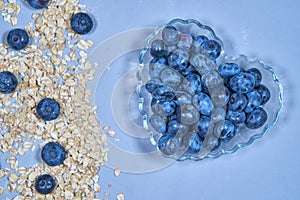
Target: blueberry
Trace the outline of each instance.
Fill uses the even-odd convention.
[[[248,103],[247,99],[244,94],[238,93],[233,93],[230,97],[228,104],[228,110],[235,111],[242,111],[246,107]]]
[[[166,68],[167,62],[166,58],[162,57],[163,58],[155,58],[150,61],[149,68],[149,76],[154,79],[159,78],[161,71]]]
[[[170,100],[174,99],[175,95],[175,94],[171,88],[163,85],[159,86],[152,92],[152,94],[155,99],[162,100]]]
[[[152,79],[148,81],[147,82],[145,85],[145,89],[150,93],[152,93],[157,87],[161,85],[159,81],[154,79]]]
[[[241,69],[237,64],[233,63],[221,63],[223,64],[219,65],[218,70],[221,76],[224,78],[227,77],[225,78],[231,77],[235,75],[240,73],[241,71]]]
[[[166,122],[167,121],[166,117],[161,116],[154,114],[152,116],[151,114],[150,121],[149,119],[150,124],[157,132],[161,133],[165,133],[167,131],[167,127]]]
[[[15,75],[12,73],[8,71],[4,71],[0,73],[0,92],[6,94],[12,93],[12,92],[16,90],[18,83],[18,81]]]
[[[188,58],[186,58],[186,57],[182,52],[178,51],[174,51],[168,54],[170,55],[167,56],[168,62],[168,66],[176,70],[181,71],[185,69],[189,66]]]
[[[166,26],[162,31],[162,38],[164,41],[166,45],[176,45],[179,40],[179,34],[177,30],[174,26]]]
[[[55,180],[51,175],[47,174],[44,174],[37,177],[35,183],[35,188],[38,193],[46,195],[47,194],[51,193],[54,189],[56,185],[56,181]]]
[[[64,148],[64,147],[59,144],[55,142],[48,142],[43,148],[41,154],[42,159],[47,165],[52,166],[56,166],[62,164],[66,158],[66,152]]]
[[[150,51],[151,56],[153,56],[155,58],[159,58],[165,56],[167,53],[166,47],[163,41],[161,40],[157,39],[153,41],[152,40]]]
[[[200,75],[198,75],[193,73],[187,76],[183,79],[182,88],[185,91],[193,95],[193,94],[197,93],[196,94],[201,92],[202,88],[201,83],[201,79]]]
[[[220,56],[221,50],[221,45],[217,42],[214,40],[208,40],[202,43],[202,48],[214,59],[215,59]]]
[[[39,116],[39,117],[45,121],[50,121],[55,119],[59,116],[60,110],[60,106],[58,102],[53,99],[49,98],[45,98],[39,102],[36,109]]]
[[[219,139],[221,142],[225,142],[225,143],[232,139],[235,135],[236,134],[235,130],[235,126],[234,125],[231,121],[227,120],[225,120],[222,128],[221,134],[219,138]]]
[[[7,36],[7,42],[10,47],[15,50],[19,50],[23,49],[28,45],[29,41],[29,37],[26,31],[22,29],[16,28],[18,29],[14,29],[10,30]]]
[[[193,97],[193,103],[197,108],[202,115],[207,115],[207,116],[211,115],[212,109],[213,111],[214,106],[209,96],[202,92],[197,94]]]
[[[206,135],[208,130],[211,123],[211,121],[210,117],[203,115],[202,115],[199,120],[197,124],[198,128],[197,133],[202,140],[204,140],[204,139]]]
[[[91,17],[87,14],[82,12],[81,12],[74,14],[71,18],[71,27],[74,32],[78,34],[86,34],[90,32],[92,30],[93,26],[93,21]]]
[[[258,91],[259,92],[262,98],[261,106],[262,105],[263,105],[267,103],[270,99],[271,95],[270,91],[265,85],[261,84],[259,85],[255,88],[257,92]]]
[[[252,69],[248,69],[247,72],[253,75],[255,79],[255,86],[258,86],[261,82],[262,78],[262,74],[261,74],[260,70],[259,70],[256,68],[250,68]]]
[[[181,74],[177,71],[171,68],[168,67],[162,70],[160,75],[160,79],[164,85],[174,88],[176,88],[180,85],[181,81]]]
[[[183,142],[186,147],[188,147],[187,152],[187,153],[194,154],[198,153],[201,149],[202,145],[202,141],[199,136],[195,133],[188,133],[190,134],[186,135]]]
[[[252,129],[256,129],[262,127],[267,120],[268,117],[266,111],[262,108],[259,107],[259,108],[254,109],[252,112],[247,114],[247,118],[245,124],[247,128]]]
[[[176,103],[173,101],[160,101],[153,98],[151,102],[151,108],[154,113],[161,116],[169,116],[173,114],[175,112],[176,108]]]
[[[233,111],[229,110],[226,115],[226,119],[230,120],[233,124],[237,125],[238,124],[244,123],[246,119],[246,115],[244,111]]]
[[[47,7],[50,1],[51,0],[27,0],[28,4],[32,7],[36,9],[42,9],[46,7]]]
[[[179,124],[178,120],[174,119],[172,121],[171,119],[168,123],[168,127],[167,130],[168,128],[168,133],[171,134],[175,135],[178,131],[180,126],[180,122]]]
[[[200,52],[202,48],[201,45],[209,39],[205,36],[203,35],[199,35],[194,38],[194,42],[192,46],[194,52]]]
[[[161,136],[157,144],[158,148],[162,153],[166,155],[170,155],[176,153],[178,151],[180,144],[178,138],[174,137],[175,136],[168,134],[164,134],[166,135]]]
[[[234,76],[230,79],[230,86],[232,90],[236,92],[245,93],[249,92],[254,88],[255,84],[255,78],[252,74],[243,72]]]
[[[246,94],[248,101],[248,103],[245,109],[243,110],[247,113],[251,112],[254,109],[260,106],[262,101],[262,100],[261,96],[259,92],[255,90],[252,91]]]
[[[179,42],[177,43],[177,47],[184,50],[188,51],[191,47],[193,43],[193,36],[189,33],[181,33],[179,37]]]

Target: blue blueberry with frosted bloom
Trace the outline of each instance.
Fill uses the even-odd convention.
[[[199,120],[197,124],[197,133],[202,140],[204,140],[204,139],[206,135],[208,130],[211,123],[211,121],[210,117],[203,115],[202,115]]]
[[[38,193],[46,195],[46,194],[50,194],[54,190],[56,186],[56,182],[54,177],[48,174],[43,174],[38,176],[35,181],[35,188]]]
[[[15,50],[19,50],[23,49],[28,45],[29,41],[29,37],[27,33],[24,29],[17,28],[15,29],[10,30],[7,36],[7,42],[9,46],[10,47]]]
[[[230,79],[230,87],[233,91],[241,93],[246,93],[251,91],[255,86],[255,78],[252,74],[243,72],[234,76]]]
[[[270,90],[265,86],[265,85],[261,84],[259,85],[255,88],[257,92],[259,92],[261,96],[262,100],[261,105],[264,105],[265,104],[270,100],[271,96]]]
[[[195,154],[199,152],[201,149],[202,145],[202,141],[199,136],[195,133],[189,132],[191,133],[186,134],[183,139],[183,143],[186,148],[187,146],[187,153],[191,154]]]
[[[163,84],[170,87],[175,88],[176,88],[180,85],[181,81],[181,74],[177,71],[171,68],[168,67],[163,70],[162,71],[160,75],[160,79]]]
[[[167,123],[167,119],[166,117],[155,114],[152,114],[149,120],[150,124],[157,132],[161,133],[165,133],[167,130],[167,126],[166,121]]]
[[[255,68],[251,68],[247,70],[247,73],[249,73],[253,75],[255,79],[255,86],[257,86],[261,83],[262,79],[262,75],[259,69]]]
[[[241,69],[237,64],[233,63],[223,63],[219,65],[218,70],[220,74],[223,78],[228,78],[240,73],[241,71]]]
[[[50,1],[51,0],[27,0],[28,4],[32,7],[36,9],[42,9],[47,7]]]
[[[247,96],[248,102],[246,108],[243,110],[247,113],[251,112],[253,110],[261,105],[262,100],[261,96],[259,92],[255,90],[252,91],[246,94],[246,98]]]
[[[162,38],[165,43],[165,44],[170,46],[172,45],[176,45],[178,43],[179,39],[179,33],[175,27],[173,26],[166,26],[162,31]]]
[[[71,18],[71,22],[70,22],[72,30],[76,33],[81,35],[89,33],[92,29],[94,25],[93,21],[89,14],[81,12],[74,14]]]
[[[172,90],[173,89],[167,86],[161,85],[157,87],[153,90],[152,95],[155,99],[160,100],[170,100],[174,99],[175,95],[174,91]]]
[[[268,116],[266,112],[263,108],[260,107],[253,110],[253,111],[247,114],[247,118],[245,124],[247,128],[252,129],[257,129],[263,126],[267,120]]]
[[[203,43],[202,42],[202,47],[211,57],[211,58],[215,59],[220,56],[221,52],[221,45],[219,43],[214,40],[208,40]]]
[[[207,116],[211,115],[212,109],[213,111],[214,106],[210,98],[207,94],[201,92],[195,95],[194,95],[193,99],[193,103],[201,114],[203,115],[207,115]]]
[[[167,53],[166,47],[163,41],[158,39],[157,39],[153,41],[152,41],[150,49],[150,54],[155,58],[159,58],[165,56]]]
[[[65,148],[61,145],[55,142],[48,142],[43,148],[41,154],[42,159],[47,165],[52,166],[56,166],[62,164],[66,158],[66,153]]]
[[[234,124],[230,121],[229,120],[225,120],[221,131],[221,135],[220,135],[219,139],[221,142],[225,142],[225,143],[232,139],[235,135],[236,133]]]
[[[192,95],[195,94],[200,93],[202,89],[201,83],[201,79],[200,75],[194,73],[189,75],[184,78],[181,85],[181,89],[188,93]]]
[[[16,90],[18,83],[17,77],[12,73],[8,71],[2,71],[0,74],[0,92],[6,94],[12,93],[12,92]]]
[[[190,49],[193,43],[193,36],[189,33],[181,33],[179,37],[179,40],[177,44],[177,47],[181,49],[186,50],[186,51]]]
[[[244,123],[246,120],[246,115],[244,111],[233,111],[229,110],[226,115],[226,119],[230,120],[232,123],[236,125]]]
[[[149,66],[149,76],[154,79],[159,78],[161,71],[166,68],[167,63],[167,59],[163,57],[161,58],[154,58],[150,61]]]
[[[181,71],[188,67],[189,65],[188,59],[184,53],[185,52],[176,51],[174,51],[168,54],[170,55],[167,56],[168,62],[168,66],[176,70]]]
[[[176,103],[173,101],[161,101],[154,98],[152,98],[151,104],[151,108],[154,113],[161,116],[170,116],[175,112],[176,108]]]
[[[60,107],[59,103],[55,100],[51,98],[43,98],[38,104],[36,109],[37,111],[38,116],[45,121],[49,121],[54,120],[59,116],[60,112]]]
[[[230,97],[228,104],[228,109],[234,111],[240,111],[244,110],[248,103],[246,96],[240,93],[233,93]]]
[[[202,47],[201,45],[209,39],[205,36],[203,35],[199,35],[195,37],[194,40],[192,47],[193,51],[199,53],[197,52],[201,52],[202,48]]]

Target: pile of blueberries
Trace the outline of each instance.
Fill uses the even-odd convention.
[[[66,152],[63,146],[55,142],[48,142],[43,148],[41,154],[42,159],[47,165],[52,166],[56,166],[62,164],[66,158]],[[51,98],[43,98],[38,104],[36,108],[37,114],[39,117],[45,121],[49,121],[54,120],[59,116],[60,112],[60,107],[59,103],[55,100]],[[93,27],[93,23],[92,19],[88,14],[81,12],[74,14],[70,20],[71,27],[74,32],[78,34],[86,34],[90,32]],[[25,48],[29,43],[29,37],[27,33],[24,29],[13,29],[8,33],[7,38],[7,42],[10,48],[16,50],[20,50]],[[4,94],[9,94],[13,92],[17,89],[18,84],[18,80],[16,76],[12,73],[8,71],[2,71],[0,74],[0,92]],[[47,174],[43,174],[36,177],[35,187],[36,191],[42,194],[49,194],[54,190],[56,186],[56,182],[55,178],[51,175]],[[32,7],[36,9],[42,9],[47,7],[50,1],[51,0],[27,0],[28,4]]]
[[[205,138],[212,121],[212,111],[217,107],[212,99],[215,98],[212,94],[197,67],[203,65],[214,65],[224,85],[225,103],[226,107],[225,120],[222,125],[220,133],[213,142],[212,147],[210,151],[217,149],[222,142],[226,143],[232,139],[238,132],[240,127],[244,124],[248,129],[257,129],[263,126],[267,119],[267,112],[261,107],[268,102],[270,98],[270,91],[265,85],[261,84],[262,78],[262,74],[257,68],[253,68],[246,70],[235,63],[223,63],[217,66],[216,61],[220,55],[222,50],[221,46],[217,41],[210,39],[203,35],[199,35],[195,36],[186,32],[179,32],[175,26],[166,26],[161,32],[161,37],[152,41],[149,48],[152,58],[149,64],[149,75],[150,79],[145,83],[145,89],[152,95],[151,104],[152,113],[149,119],[149,123],[156,133],[159,133],[159,138],[157,144],[159,150],[165,155],[176,155],[184,146],[184,152],[180,155],[195,155],[199,153],[204,143]],[[206,61],[208,56],[210,61]]]

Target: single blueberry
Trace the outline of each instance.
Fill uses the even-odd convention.
[[[208,130],[211,123],[211,121],[210,117],[203,115],[202,115],[199,120],[197,124],[198,128],[197,133],[202,140],[204,140],[204,139],[206,135]]]
[[[39,117],[45,121],[50,121],[56,119],[59,115],[60,111],[60,107],[59,103],[55,100],[50,98],[43,98],[38,104],[36,109],[39,116]]]
[[[167,131],[167,127],[166,122],[167,121],[166,117],[160,116],[156,114],[152,114],[154,115],[151,115],[150,120],[149,119],[150,124],[157,132],[161,133],[165,133]]]
[[[164,41],[166,45],[176,45],[179,40],[179,34],[177,30],[174,26],[166,26],[162,31],[162,38]]]
[[[161,136],[159,140],[158,141],[157,146],[160,151],[164,154],[167,155],[171,155],[175,153],[179,150],[180,144],[180,143],[179,139],[170,134],[166,134],[162,136]]]
[[[174,99],[175,95],[175,94],[171,88],[163,85],[159,86],[155,89],[154,90],[152,93],[152,94],[155,99],[162,100],[170,100]]]
[[[252,112],[247,114],[247,118],[245,124],[247,128],[252,129],[257,129],[263,126],[265,122],[266,122],[268,117],[266,111],[262,108],[259,107],[259,108],[254,109]]]
[[[169,116],[173,114],[175,112],[176,108],[176,103],[173,101],[161,101],[154,98],[152,98],[151,104],[151,108],[154,113],[161,116]]]
[[[255,79],[255,86],[258,86],[261,82],[262,78],[262,74],[261,74],[260,70],[259,70],[256,68],[251,68],[247,70],[247,72],[253,75]]]
[[[220,74],[223,78],[228,78],[240,73],[241,71],[241,69],[237,64],[233,63],[221,63],[223,64],[219,65],[218,70]]]
[[[43,148],[41,154],[42,159],[47,165],[52,166],[56,166],[62,164],[66,158],[66,152],[64,148],[64,147],[59,144],[55,142],[48,142]]]
[[[38,193],[46,195],[47,194],[51,193],[54,189],[56,185],[56,181],[55,180],[51,175],[47,174],[44,174],[37,177],[35,183],[35,188]]]
[[[183,79],[182,88],[185,92],[187,92],[192,95],[196,93],[196,94],[201,92],[202,90],[201,82],[201,78],[200,75],[193,73],[187,76]]]
[[[221,142],[225,142],[225,143],[232,139],[235,135],[236,134],[235,130],[235,126],[234,125],[231,121],[227,120],[225,120],[223,126],[223,130],[222,128],[221,134],[219,138],[219,139]]]
[[[173,119],[169,121],[168,124],[167,130],[169,134],[171,134],[175,135],[178,131],[180,126],[180,122],[178,120],[174,119]]]
[[[150,77],[155,79],[159,78],[161,71],[166,68],[167,63],[167,59],[163,57],[159,58],[155,58],[150,61],[149,66],[149,75]]]
[[[271,95],[270,91],[265,85],[261,84],[259,85],[255,88],[257,92],[258,91],[259,92],[262,98],[261,106],[262,105],[263,105],[267,103],[270,99]]]
[[[205,36],[203,35],[199,35],[195,37],[194,40],[192,47],[193,51],[196,52],[200,52],[202,48],[202,47],[201,45],[209,39]]]
[[[185,55],[183,55],[178,51],[174,51],[168,54],[170,55],[167,56],[168,62],[168,66],[174,69],[179,71],[183,71],[185,69],[189,66],[188,58],[185,57]]]
[[[249,92],[254,88],[255,84],[255,78],[252,74],[243,72],[234,76],[230,79],[230,86],[232,90],[236,92],[245,93]]]
[[[181,49],[188,51],[191,47],[193,43],[193,36],[189,33],[181,33],[179,37],[179,41],[178,41],[177,46],[180,50]]]
[[[244,110],[248,103],[246,96],[240,93],[233,93],[230,97],[228,104],[228,110],[235,111],[240,111]]]
[[[10,47],[15,50],[19,50],[23,49],[28,45],[29,41],[29,37],[26,31],[22,29],[17,28],[15,29],[10,30],[7,36],[7,42]]]
[[[207,116],[211,115],[212,109],[213,111],[214,106],[209,96],[204,93],[201,92],[195,95],[194,95],[193,99],[193,103],[201,114],[203,115],[207,115]]]
[[[81,12],[74,14],[71,18],[71,27],[74,32],[78,34],[86,34],[90,32],[92,30],[93,26],[93,21],[91,17],[87,14],[82,12]]]
[[[171,68],[167,67],[168,68],[163,69],[160,74],[160,79],[163,84],[170,87],[175,89],[176,88],[180,85],[181,81],[181,74],[177,71]]]
[[[15,75],[12,73],[8,71],[4,71],[0,73],[0,92],[6,94],[12,93],[12,92],[16,90],[18,83],[18,81]]]
[[[246,115],[244,111],[233,111],[229,110],[226,115],[226,119],[230,120],[233,124],[237,125],[238,124],[244,123],[246,119]]]
[[[152,41],[150,49],[150,54],[155,58],[159,58],[165,56],[167,53],[166,47],[163,41],[158,39],[157,39],[153,41]]]
[[[217,42],[214,40],[208,40],[203,43],[202,44],[202,48],[214,59],[215,59],[220,56],[221,50],[221,45]]]
[[[152,93],[157,87],[161,85],[160,82],[160,81],[153,79],[152,79],[148,81],[147,82],[145,85],[145,89],[150,93]]]
[[[187,152],[187,153],[194,154],[198,153],[201,149],[202,145],[202,141],[199,136],[195,133],[192,133],[188,135],[184,138],[185,142],[184,140],[185,146],[187,146],[188,147]]]
[[[51,0],[27,0],[28,4],[32,7],[36,9],[42,9],[46,7],[47,7],[50,1]]]
[[[248,103],[245,109],[243,110],[247,113],[249,113],[254,109],[260,106],[262,101],[262,100],[261,96],[259,92],[255,90],[252,91],[246,94],[247,100],[248,98]]]

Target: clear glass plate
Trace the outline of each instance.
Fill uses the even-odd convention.
[[[210,96],[214,95],[212,89],[216,87],[215,82],[220,83],[220,88],[224,87],[222,78],[217,73],[217,66],[222,63],[227,62],[233,62],[238,64],[245,69],[254,67],[259,68],[263,76],[262,84],[266,85],[271,92],[271,98],[267,104],[263,107],[266,111],[268,115],[268,119],[264,126],[258,129],[252,130],[245,128],[244,126],[240,127],[239,131],[233,139],[226,143],[222,143],[218,148],[214,148],[214,144],[219,137],[204,137],[202,147],[198,153],[187,153],[188,146],[184,141],[187,136],[186,135],[195,131],[191,125],[188,132],[181,133],[177,132],[176,135],[177,140],[170,142],[170,146],[176,149],[174,152],[163,153],[161,155],[179,160],[184,160],[188,159],[195,160],[200,160],[204,158],[216,158],[223,154],[232,154],[240,148],[247,146],[257,139],[262,137],[278,120],[278,116],[283,104],[282,93],[282,87],[273,69],[257,59],[249,59],[245,56],[241,55],[237,57],[231,57],[224,55],[223,49],[223,42],[217,37],[212,28],[197,21],[192,19],[185,20],[179,19],[174,19],[168,23],[156,28],[154,32],[146,38],[145,47],[140,53],[139,64],[137,75],[138,84],[137,85],[137,92],[139,99],[139,109],[143,119],[143,126],[148,132],[150,137],[151,143],[159,149],[159,138],[163,135],[153,128],[150,124],[150,118],[153,113],[151,109],[151,95],[146,91],[145,86],[146,82],[150,79],[149,74],[149,63],[151,59],[150,51],[152,41],[162,38],[162,31],[166,26],[175,26],[179,32],[184,33],[188,32],[194,36],[199,35],[204,35],[209,39],[217,41],[221,47],[221,56],[216,59],[211,58],[207,53],[202,51],[200,52],[201,58],[205,64],[202,66],[209,66],[209,71],[202,71],[207,68],[197,67],[197,71],[204,77],[208,74],[216,74],[215,79],[211,79],[210,83],[206,81],[205,82],[208,88]],[[208,131],[209,135],[213,135],[213,131],[216,124],[212,123]],[[226,111],[226,105],[219,107],[215,106],[212,112],[213,113],[220,108]],[[225,115],[219,117],[217,120],[224,122]],[[168,52],[175,50],[171,47],[167,47]],[[178,148],[173,147],[179,145],[176,143],[180,143]],[[177,90],[176,92],[176,98],[178,95]]]

